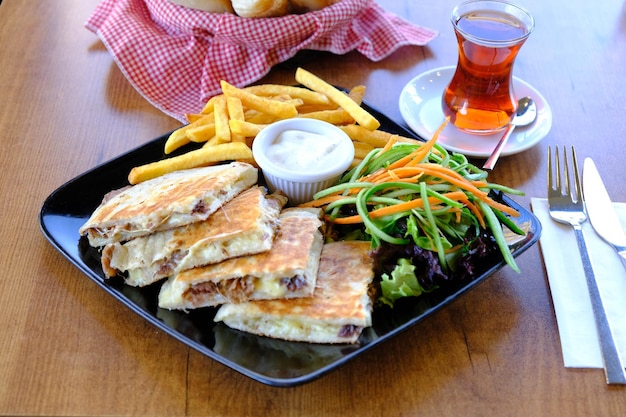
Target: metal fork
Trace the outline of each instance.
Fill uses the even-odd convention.
[[[589,257],[582,230],[582,225],[587,219],[580,183],[578,167],[574,147],[571,148],[571,162],[574,171],[571,175],[565,147],[563,147],[564,176],[562,179],[558,146],[555,151],[555,168],[553,168],[551,147],[548,147],[548,201],[550,216],[556,221],[567,224],[573,227],[581,256],[595,320],[602,354],[605,374],[607,384],[626,384],[626,373],[620,357],[616,342],[608,321],[607,316],[598,287],[595,275],[590,263]],[[574,190],[570,186],[570,175],[574,177]]]

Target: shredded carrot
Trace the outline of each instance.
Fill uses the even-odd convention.
[[[428,163],[430,164],[420,164],[419,167],[423,169],[425,174],[436,176],[453,184],[469,192],[490,206],[510,215],[515,216],[519,216],[519,214],[516,210],[509,206],[499,203],[488,197],[488,193],[479,189],[478,187],[455,171],[437,164]]]
[[[362,177],[358,180],[361,182],[371,182],[375,183],[379,182],[383,182],[384,180],[388,175],[388,169],[382,168],[372,173]]]
[[[321,207],[326,205],[346,198],[347,197],[343,195],[333,194],[334,195],[329,195],[321,198],[300,204],[299,207]]]
[[[421,176],[422,175],[416,175],[416,176],[400,178],[401,177],[395,178],[383,178],[373,181],[369,181],[376,185],[385,183],[390,182],[399,182],[416,184],[419,180]]]
[[[388,169],[393,169],[397,167],[404,166],[410,166],[414,164],[422,162],[427,156],[437,141],[439,136],[448,123],[450,118],[446,118],[446,120],[440,126],[430,139],[423,145],[419,147],[414,151],[410,154],[389,165]]]
[[[424,174],[439,178],[468,191],[476,195],[486,195],[486,193],[477,188],[474,184],[450,168],[444,167],[440,165],[429,163],[425,163],[412,167],[397,167],[393,169],[389,168],[383,173],[378,173],[375,178],[366,177],[364,181],[371,182],[382,182],[391,181],[397,178]]]
[[[463,247],[463,245],[457,245],[455,246],[450,248],[446,250],[445,251],[446,254],[453,253],[457,251]]]
[[[466,205],[470,211],[474,214],[482,228],[485,228],[486,226],[484,219],[484,217],[481,212],[476,205],[469,201],[469,199],[460,199],[459,201]]]
[[[380,153],[378,154],[382,154],[386,152],[390,149],[391,149],[393,145],[397,142],[397,136],[395,135],[393,135],[387,142],[383,148],[382,148]]]
[[[517,211],[511,207],[497,202],[489,197],[486,192],[478,188],[487,184],[483,181],[478,181],[474,182],[467,179],[457,172],[447,167],[433,163],[421,163],[414,166],[398,166],[394,168],[390,168],[382,169],[362,178],[362,181],[377,184],[394,181],[403,182],[416,183],[418,179],[424,175],[431,176],[447,182],[460,188],[470,193],[490,206],[510,215],[515,216],[520,215]],[[314,207],[320,207],[324,205],[339,200],[342,196],[328,196],[310,203]],[[395,213],[418,207],[420,203],[416,206],[411,206],[408,202],[394,205],[387,208],[390,212]],[[480,210],[474,206],[472,211],[476,214],[483,227],[485,222],[480,215]],[[337,218],[334,222],[346,222],[346,224],[353,223],[355,220],[348,218]],[[359,188],[350,189],[347,195],[354,195],[361,189]],[[360,216],[350,216],[355,218]]]
[[[369,213],[369,218],[377,218],[402,212],[418,208],[424,208],[424,202],[420,197],[412,200],[392,205],[387,206],[374,210]],[[353,224],[362,223],[363,221],[360,215],[352,215],[354,216],[339,217],[331,221],[335,223],[340,224]],[[460,201],[467,198],[464,192],[460,191],[457,191],[448,193],[442,195],[452,200]],[[433,205],[442,201],[438,198],[433,196],[428,198],[429,205]]]

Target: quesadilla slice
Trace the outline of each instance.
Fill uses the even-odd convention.
[[[230,303],[238,303],[251,300],[304,297],[311,296],[314,290],[323,239],[320,229],[322,225],[321,210],[305,208],[288,208],[283,210],[279,218],[279,227],[271,249],[259,254],[229,259],[216,264],[185,270],[169,278],[163,285],[159,294],[159,307],[169,309],[191,309]]]
[[[264,252],[271,249],[278,223],[279,215],[288,198],[280,193],[268,196],[265,187],[255,186],[241,193],[203,221],[155,233],[148,236],[136,238],[125,243],[116,242],[105,246],[102,252],[102,264],[105,274],[110,277],[125,272],[125,281],[128,286],[145,286],[184,270],[204,265],[217,263],[230,258]]]
[[[98,247],[111,243],[119,242],[199,221],[205,220],[220,207],[244,190],[255,184],[258,178],[258,170],[250,164],[237,162],[233,163],[178,171],[109,193],[84,225],[79,229],[79,233],[88,237],[91,246]]]
[[[309,298],[256,301],[237,304],[226,304],[220,307],[214,319],[217,322],[221,321],[231,328],[263,336],[285,340],[315,343],[356,343],[363,329],[371,325],[372,302],[370,288],[374,276],[372,259],[369,254],[371,243],[360,241],[338,241],[324,245],[321,255],[315,293]]]

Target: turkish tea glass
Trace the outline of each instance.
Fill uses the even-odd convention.
[[[489,134],[502,130],[510,123],[517,110],[517,99],[513,86],[513,66],[520,49],[534,28],[534,19],[525,9],[512,4],[500,1],[487,1],[479,0],[461,3],[452,10],[451,18],[458,44],[458,62],[453,78],[445,90],[442,99],[443,112],[457,128],[473,134]]]

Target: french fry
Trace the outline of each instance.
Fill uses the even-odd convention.
[[[299,117],[312,118],[328,122],[329,123],[337,125],[346,125],[355,123],[354,119],[344,108],[335,106],[337,108],[331,109],[312,110],[310,106],[303,109],[299,108],[300,113]],[[365,92],[365,86],[354,86],[347,95],[357,104],[361,105]]]
[[[424,142],[419,140],[389,133],[381,130],[377,130],[371,131],[359,125],[344,125],[338,127],[345,132],[352,140],[367,143],[375,147],[381,148],[385,146],[393,136],[397,142],[402,142],[422,145]]]
[[[229,122],[231,132],[244,137],[254,137],[267,125],[252,123],[247,121],[241,120],[231,119]]]
[[[336,104],[334,103],[330,105],[312,105],[304,104],[300,106],[298,106],[298,111],[300,115],[304,114],[318,112],[320,111],[337,110],[341,108]]]
[[[222,95],[217,95],[212,97],[211,97],[207,102],[203,108],[200,113],[203,114],[208,114],[213,112],[214,110],[214,106],[215,100],[216,100]]]
[[[242,104],[241,100],[235,97],[228,97],[227,102],[227,106],[229,117],[229,130],[230,128],[230,121],[235,120],[245,121],[245,115]],[[245,135],[238,133],[232,132],[231,128],[231,140],[234,142],[241,142],[245,143]]]
[[[245,87],[244,90],[256,95],[272,97],[285,94],[293,98],[297,98],[302,100],[303,104],[316,105],[331,105],[330,99],[325,95],[305,88],[294,86],[288,86],[272,84],[265,84],[253,86]]]
[[[296,71],[296,81],[313,90],[326,95],[333,101],[346,110],[354,119],[357,123],[372,131],[380,128],[380,122],[373,116],[354,101],[347,95],[325,81],[311,73],[299,67]]]
[[[295,117],[298,113],[296,106],[290,103],[286,103],[279,101],[255,95],[242,89],[233,86],[227,82],[222,80],[221,85],[223,93],[229,97],[235,97],[239,98],[244,106],[249,107],[263,113],[269,114],[279,119],[285,119]]]
[[[186,132],[187,138],[192,142],[198,143],[207,141],[216,135],[216,128],[215,123],[209,123],[207,124],[187,129]]]
[[[245,114],[243,106],[241,100],[235,97],[227,97],[227,106],[230,119],[241,120],[245,120]]]
[[[301,99],[297,98],[285,97],[277,96],[272,99],[274,100],[283,103],[287,104],[292,105],[297,109],[299,107],[303,105],[303,101]]]
[[[371,145],[367,143],[357,141],[353,141],[354,151],[354,157],[358,159],[362,159],[374,149],[374,146]]]
[[[339,109],[316,111],[307,113],[303,113],[299,115],[299,117],[306,118],[310,118],[325,121],[332,124],[337,125],[347,125],[355,123],[355,121],[349,113],[342,108],[337,108]]]
[[[209,147],[215,146],[220,144],[224,142],[220,142],[218,138],[215,136],[213,136],[206,141],[202,147],[204,148]]]
[[[206,116],[206,114],[198,113],[195,113],[191,114],[186,114],[185,116],[188,122],[191,123],[192,123],[205,116]]]
[[[361,105],[365,94],[366,88],[364,85],[360,85],[354,87],[349,91],[348,96],[356,103],[360,105]]]
[[[392,135],[382,131],[378,130],[371,131],[363,127],[358,125],[352,124],[353,125],[340,126],[340,129],[344,131],[352,140],[369,144],[375,147],[382,148],[388,142]]]
[[[189,143],[190,141],[185,131],[181,128],[175,130],[171,133],[166,141],[164,148],[165,154],[168,154],[185,145]]]
[[[178,129],[171,133],[166,142],[164,149],[165,154],[168,154],[181,147],[189,143],[191,141],[187,136],[187,130],[194,128],[213,121],[213,114],[209,114],[200,118],[193,122]]]
[[[290,95],[286,94],[277,94],[277,95],[266,97],[271,99],[283,102],[288,102],[291,100],[295,100]],[[299,105],[302,105],[302,100],[298,100]]]
[[[245,112],[244,120],[251,123],[265,125],[269,124],[273,122],[277,121],[277,119],[270,115],[256,111],[257,110],[250,109]]]
[[[227,100],[226,96],[219,96],[214,103],[215,127],[215,136],[218,143],[226,143],[231,142],[231,134],[229,124],[229,116],[227,106]]]
[[[252,158],[252,151],[246,144],[237,142],[236,143],[230,142],[209,147],[205,147],[176,156],[133,168],[129,173],[128,180],[130,184],[136,184],[154,178],[158,177],[170,172],[204,166],[224,161],[235,160],[248,159]]]
[[[415,144],[422,145],[426,142],[412,138],[405,137],[400,135],[394,135],[395,137],[396,142],[401,142]]]

